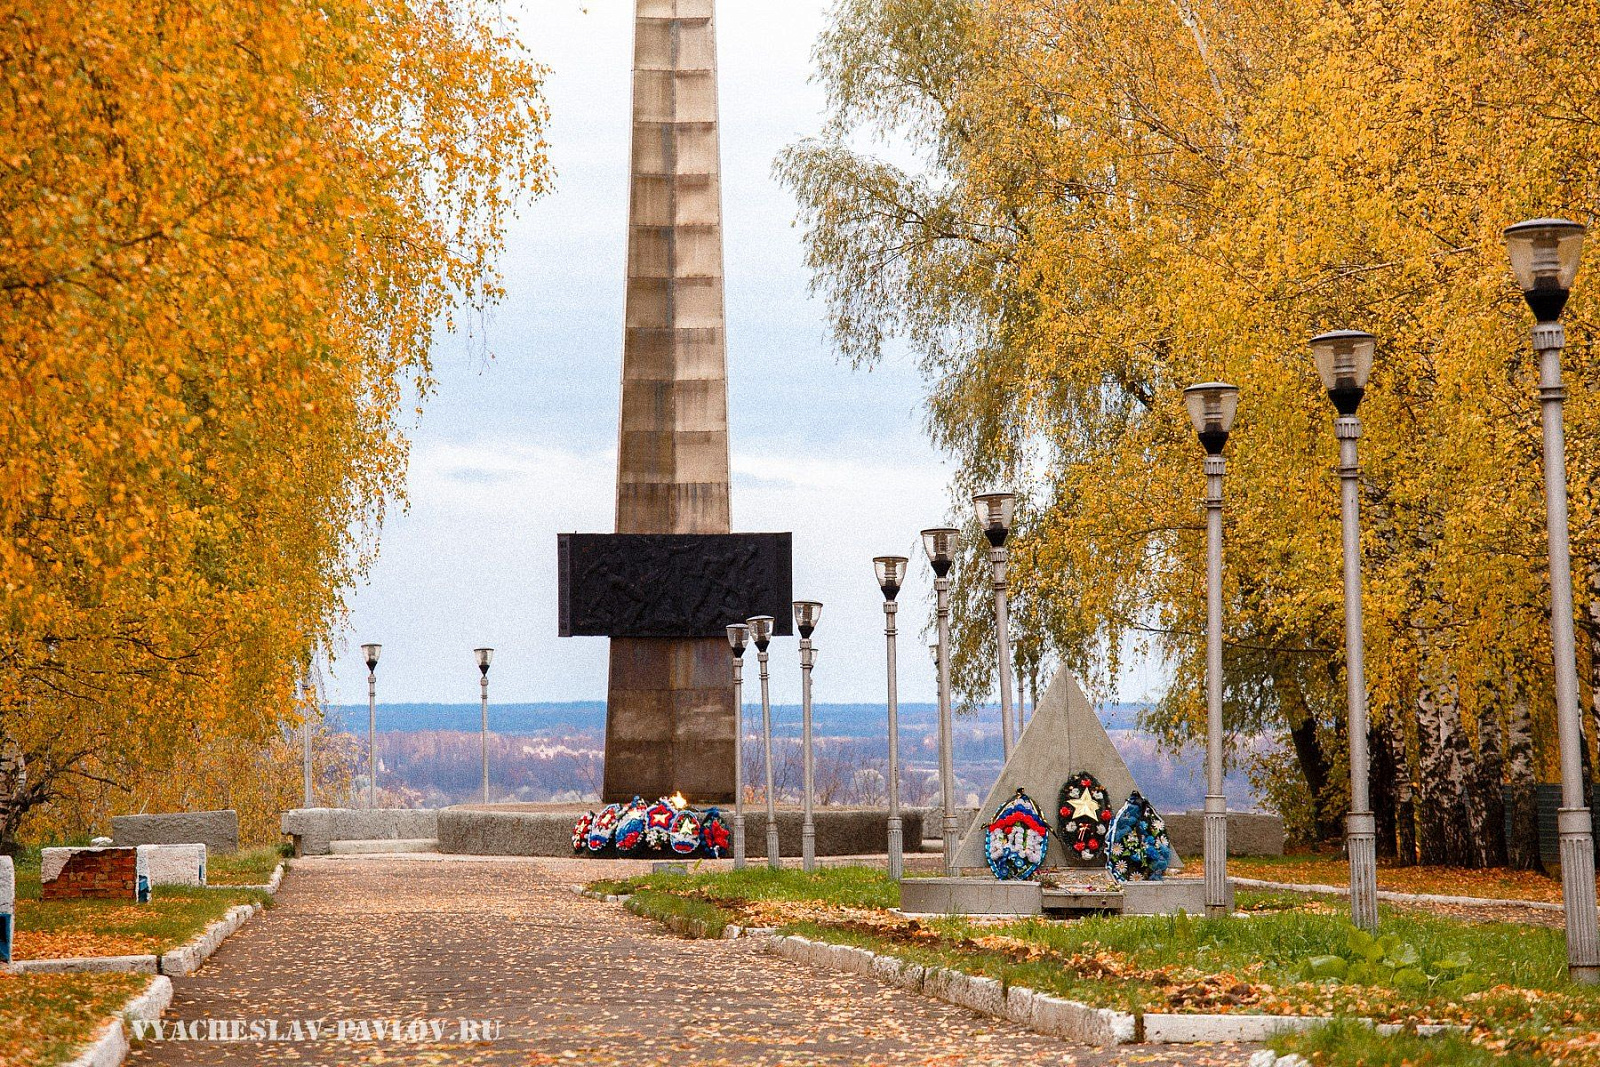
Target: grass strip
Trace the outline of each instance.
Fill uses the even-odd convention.
[[[17,865],[15,956],[18,960],[163,953],[183,946],[237,905],[251,903],[270,905],[271,897],[261,890],[232,887],[156,886],[148,904],[103,900],[40,900],[38,851],[24,853]],[[228,870],[253,878],[275,851],[259,849]]]
[[[287,863],[284,851],[277,847],[246,850],[231,854],[209,854],[207,861],[207,881],[213,886],[248,885],[262,885],[267,883],[279,863]]]
[[[626,906],[629,911],[662,923],[674,931],[691,937],[720,938],[732,918],[720,908],[700,900],[684,897],[654,889],[644,888],[635,892],[629,897]]]
[[[1385,864],[1378,868],[1377,876],[1379,889],[1404,893],[1523,900],[1557,904],[1562,900],[1560,879],[1540,871],[1515,871],[1501,868],[1475,869],[1428,866],[1401,866]],[[1339,856],[1291,855],[1278,857],[1229,857],[1228,871],[1233,876],[1288,883],[1349,886],[1348,862]],[[1203,874],[1203,864],[1196,859],[1186,873]]]
[[[1384,1037],[1368,1026],[1349,1020],[1342,1020],[1304,1032],[1274,1036],[1267,1044],[1281,1056],[1298,1054],[1317,1067],[1549,1067],[1553,1060],[1537,1051],[1508,1041],[1489,1041],[1480,1043],[1455,1033],[1425,1037],[1403,1032]]]
[[[0,975],[0,1063],[49,1067],[65,1062],[151,980],[147,975],[119,974]]]
[[[1476,1027],[1480,1039],[1500,1037],[1541,1047],[1576,1036],[1594,1044],[1600,1017],[1600,992],[1569,983],[1561,931],[1508,923],[1467,923],[1431,915],[1383,908],[1383,931],[1392,941],[1369,962],[1353,944],[1354,932],[1341,908],[1314,906],[1303,897],[1281,894],[1239,894],[1249,917],[1220,919],[1155,916],[1116,916],[979,924],[956,918],[928,921],[899,919],[887,910],[898,902],[898,889],[883,873],[862,868],[830,868],[811,873],[762,870],[651,876],[609,882],[604,891],[648,896],[648,914],[675,907],[659,900],[660,895],[710,905],[728,921],[863,947],[929,966],[949,967],[1100,1006],[1133,1011],[1245,1012],[1363,1017],[1398,1023],[1446,1022]],[[1311,978],[1313,960],[1345,959],[1351,979]]]

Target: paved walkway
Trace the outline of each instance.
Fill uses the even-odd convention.
[[[165,1019],[206,1030],[231,1020],[274,1022],[282,1035],[297,1021],[320,1020],[327,1028],[396,1019],[401,1029],[440,1019],[443,1036],[426,1041],[148,1041],[128,1062],[133,1065],[562,1064],[622,1065],[799,1064],[1041,1065],[1046,1064],[1243,1064],[1249,1050],[1228,1046],[1144,1046],[1113,1051],[1071,1046],[950,1005],[890,989],[870,979],[809,969],[753,951],[751,941],[684,941],[619,908],[572,894],[569,885],[622,866],[583,861],[418,856],[314,858],[296,862],[274,906],[226,942],[197,976],[174,979],[175,997]],[[459,1019],[486,1019],[500,1026],[493,1040],[461,1041]]]

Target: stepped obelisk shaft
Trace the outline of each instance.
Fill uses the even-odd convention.
[[[714,0],[636,0],[629,239],[616,521],[617,533],[721,534],[730,532],[729,464]],[[682,792],[693,801],[724,802],[732,799],[736,726],[728,648],[720,638],[612,638],[603,796],[607,801]]]

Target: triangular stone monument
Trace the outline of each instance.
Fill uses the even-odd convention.
[[[996,812],[1021,787],[1039,806],[1052,828],[1043,867],[1104,868],[1104,860],[1089,864],[1068,855],[1055,831],[1059,824],[1055,809],[1061,787],[1073,775],[1086,771],[1094,775],[1108,792],[1114,813],[1138,787],[1076,679],[1067,670],[1060,670],[1050,683],[1000,774],[980,808],[976,820],[962,838],[956,851],[955,866],[964,870],[987,870],[985,851],[986,826]],[[1183,868],[1175,853],[1169,873]]]

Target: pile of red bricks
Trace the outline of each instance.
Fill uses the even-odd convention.
[[[108,847],[75,851],[57,877],[41,885],[42,900],[81,899],[104,899],[134,901],[138,900],[137,849],[133,847]]]

